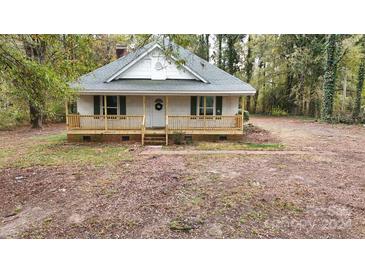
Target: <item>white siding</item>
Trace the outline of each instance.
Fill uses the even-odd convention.
[[[168,115],[190,115],[190,96],[169,96],[168,101]],[[143,115],[143,96],[126,96],[126,107],[127,115]],[[77,110],[80,115],[93,115],[94,109],[93,96],[83,95],[78,98],[77,103]],[[223,96],[222,115],[236,115],[238,111],[239,96]],[[164,96],[160,97],[164,100]]]
[[[94,113],[94,109],[93,96],[85,95],[81,95],[77,100],[77,112],[81,115],[93,115]]]
[[[143,115],[143,96],[126,96],[126,114],[129,115]]]
[[[190,115],[190,96],[176,96],[174,97],[169,97],[168,100],[168,114],[171,115]]]
[[[239,97],[237,96],[223,96],[222,108],[222,115],[236,115],[238,112]]]
[[[122,75],[118,78],[121,79],[125,78],[136,79],[150,79],[151,77],[151,58],[149,57],[145,57],[136,64],[122,73]]]
[[[195,76],[190,73],[183,68],[178,68],[173,60],[167,60],[166,56],[162,53],[160,49],[157,48],[154,50],[141,60],[128,69],[119,76],[119,79],[152,79],[156,80],[177,79],[196,79]]]

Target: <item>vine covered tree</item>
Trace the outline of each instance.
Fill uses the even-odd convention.
[[[353,119],[358,121],[361,109],[361,98],[364,84],[365,70],[365,36],[363,35],[360,42],[361,46],[361,51],[362,55],[361,60],[359,67],[358,74],[358,79],[356,92],[354,104],[353,115]]]
[[[328,39],[327,52],[327,57],[324,78],[324,86],[323,90],[324,94],[323,99],[322,115],[322,119],[328,121],[332,118],[333,106],[333,102],[336,82],[337,64],[336,56],[337,52],[337,34],[331,34]]]

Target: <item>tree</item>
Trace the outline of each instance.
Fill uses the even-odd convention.
[[[112,45],[113,51],[113,55],[110,54],[110,49],[106,52],[96,48],[105,41],[110,44],[115,44],[117,40],[121,39],[119,36],[107,37],[95,35],[0,35],[0,66],[2,73],[0,76],[8,85],[14,102],[22,101],[27,103],[29,107],[29,117],[32,127],[37,128],[41,127],[45,117],[50,117],[54,116],[55,112],[61,110],[63,113],[64,99],[72,97],[72,90],[68,87],[68,83],[74,80],[82,74],[90,71],[114,58],[115,49]]]
[[[353,117],[356,121],[359,117],[361,108],[361,100],[362,92],[364,84],[365,66],[365,60],[362,60],[362,61],[359,67],[358,82],[355,99],[353,114]]]
[[[197,35],[197,47],[194,51],[198,56],[204,59],[209,62],[210,58],[210,52],[209,54],[210,49],[210,45],[209,40],[210,35],[208,34],[203,34],[201,35]]]
[[[354,102],[353,117],[354,120],[358,120],[359,118],[360,113],[361,109],[361,98],[364,84],[365,70],[365,36],[363,35],[360,42],[361,43],[361,47],[362,55],[361,62],[359,66],[358,73],[358,79],[357,83],[356,94]]]
[[[217,62],[216,62],[218,67],[222,69],[223,69],[222,60],[222,49],[223,35],[221,34],[217,34],[216,36],[218,45],[217,54]]]
[[[245,81],[248,83],[252,82],[251,81],[252,76],[253,72],[253,63],[254,61],[252,57],[252,47],[251,43],[252,39],[250,34],[248,37],[247,44],[247,52],[245,58],[244,72],[245,74]],[[246,105],[245,109],[249,111],[250,111],[251,107],[251,96],[248,96],[246,100]]]
[[[331,34],[328,39],[327,52],[327,57],[324,78],[324,86],[323,90],[324,92],[322,112],[322,120],[329,121],[332,117],[333,107],[333,103],[335,88],[337,68],[337,62],[336,58],[337,52],[337,39],[338,39],[336,34]]]
[[[237,51],[236,44],[237,43],[244,39],[245,35],[237,34],[226,34],[224,36],[227,45],[225,50],[224,51],[223,58],[225,59],[224,64],[225,62],[224,70],[233,75],[234,74],[239,70],[238,64],[240,60],[240,57]]]
[[[66,83],[53,69],[51,65],[46,63],[47,45],[54,37],[50,36],[33,35],[13,36],[2,35],[0,38],[0,65],[3,72],[1,76],[10,84],[16,98],[25,100],[29,105],[31,127],[38,128],[42,126],[42,121],[45,111],[45,105],[48,100],[58,100],[66,95],[69,89]]]

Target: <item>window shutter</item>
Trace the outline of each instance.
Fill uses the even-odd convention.
[[[197,115],[197,96],[191,96],[191,115]]]
[[[126,115],[126,96],[119,96],[120,100],[120,115]]]
[[[100,115],[100,97],[101,96],[98,95],[94,96],[94,115]]]
[[[222,96],[217,96],[216,99],[216,115],[222,115]]]

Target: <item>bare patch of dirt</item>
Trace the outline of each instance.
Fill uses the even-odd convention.
[[[150,155],[141,153],[141,148],[131,152],[131,159],[117,158],[114,165],[99,166],[92,163],[48,166],[10,167],[0,169],[0,237],[7,238],[364,238],[365,234],[365,138],[365,129],[357,126],[330,125],[288,118],[253,117],[252,123],[266,130],[292,151],[303,151],[295,155],[289,152],[243,155],[223,152],[212,154]],[[38,142],[30,132],[19,132],[12,138],[11,133],[0,132],[0,147],[9,146],[8,140],[16,151],[20,151],[23,143]],[[62,133],[63,128],[57,126],[44,136]]]

